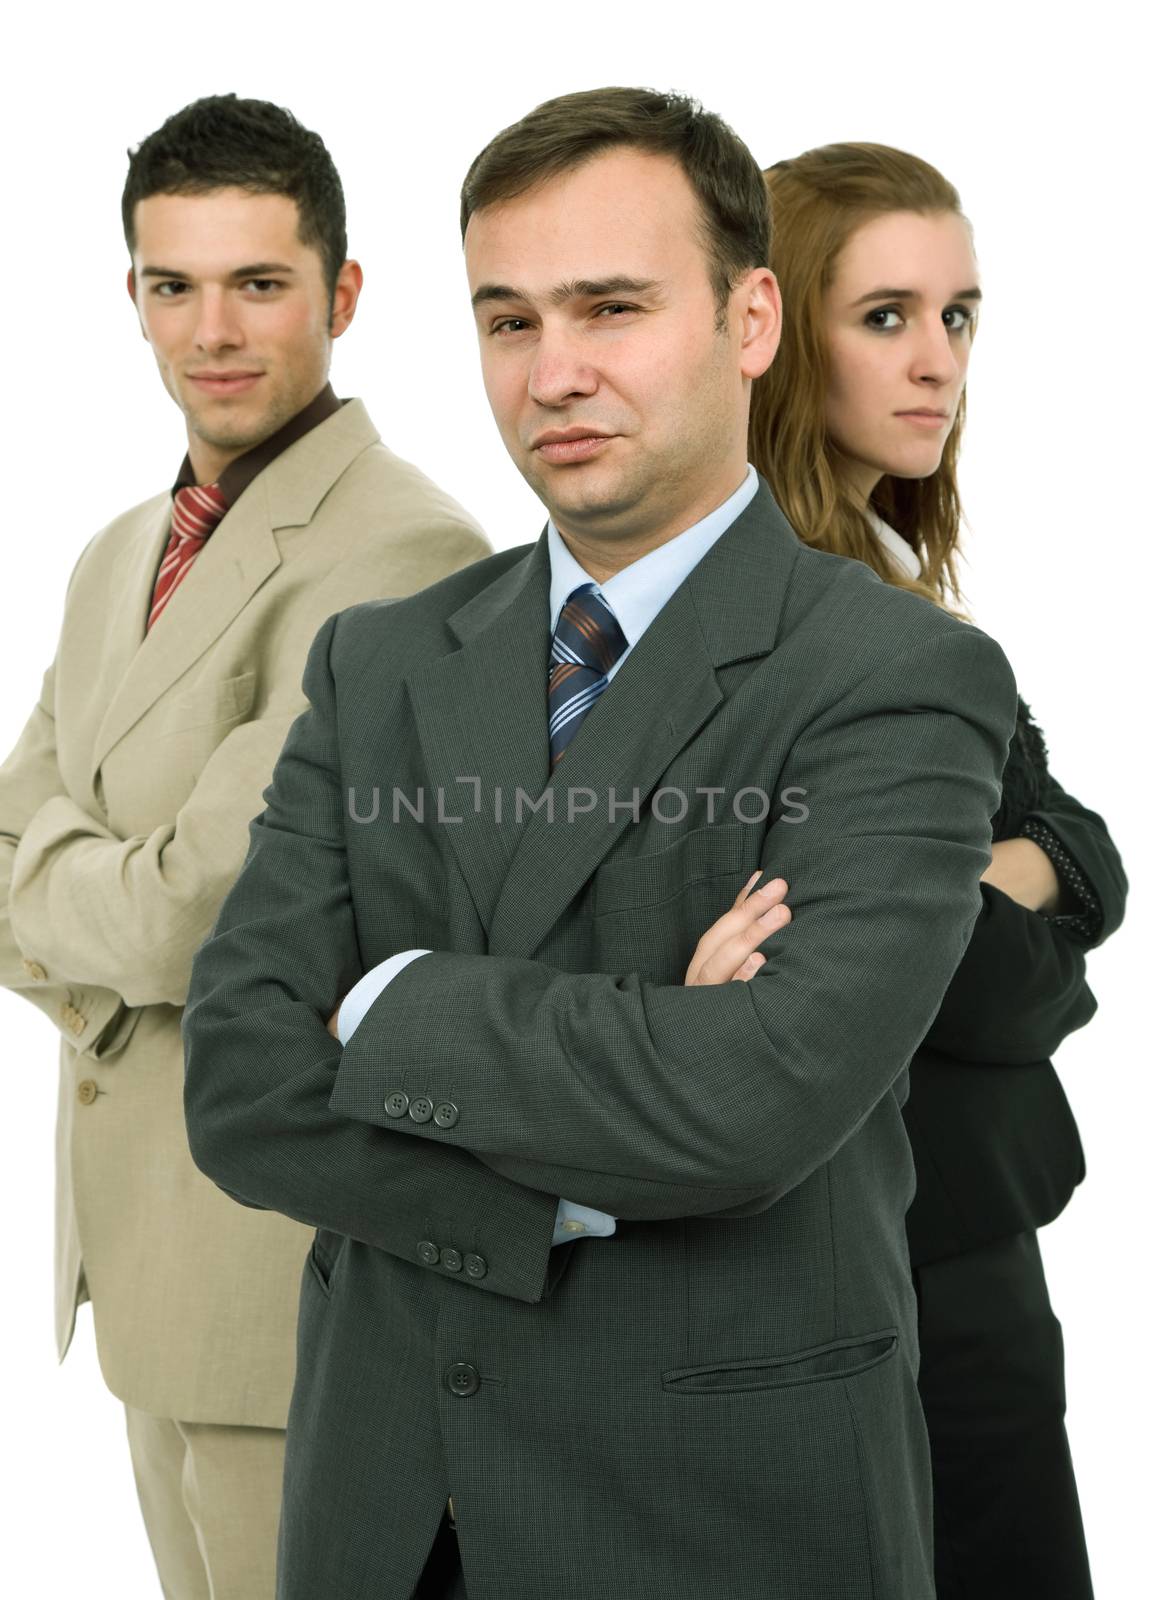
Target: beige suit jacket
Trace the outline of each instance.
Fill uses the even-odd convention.
[[[185,1138],[180,1021],[191,963],[245,857],[249,830],[285,735],[305,703],[300,681],[308,647],[326,617],[365,598],[409,595],[489,552],[472,518],[419,471],[384,448],[361,403],[353,400],[292,445],[257,476],[224,518],[150,634],[143,633],[153,582],[169,532],[170,497],[166,492],[119,517],[86,547],[71,577],[56,658],[18,744],[0,770],[0,981],[35,1003],[61,1030],[57,1171],[57,1331],[61,1360],[70,1342],[78,1303],[92,1299],[100,1363],[110,1390],[135,1408],[187,1420],[283,1427],[292,1386],[299,1281],[312,1234],[284,1217],[236,1205],[193,1166]]]

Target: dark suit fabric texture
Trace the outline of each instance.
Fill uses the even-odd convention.
[[[586,721],[550,783],[554,814],[516,810],[516,789],[540,804],[548,785],[549,566],[545,536],[393,605],[353,607],[320,630],[303,683],[311,706],[288,735],[240,876],[196,964],[185,1022],[187,1119],[194,1157],[227,1193],[318,1228],[303,1282],[280,1544],[279,1600],[410,1600],[453,1496],[465,1588],[472,1600],[698,1600],[923,1600],[932,1593],[929,1464],[917,1388],[916,1310],[904,1229],[914,1174],[901,1114],[911,1060],[971,933],[1017,702],[1011,671],[994,641],[848,561],[803,547],[763,488],[660,611]],[[793,921],[770,941],[768,964],[748,983],[684,987],[694,944],[758,866],[788,880]],[[323,1024],[362,973],[395,951],[430,949],[393,978],[342,1050]],[[615,1237],[551,1248],[558,1195],[623,1219]]]
[[[1029,817],[1049,828],[1086,878],[1097,905],[1088,937],[1075,930],[1071,916],[1044,917],[985,884],[975,930],[933,1024],[911,1066],[911,1095],[903,1110],[917,1171],[917,1191],[906,1220],[919,1302],[920,1390],[930,1438],[934,1477],[935,1573],[939,1600],[1087,1600],[1092,1593],[1086,1543],[1065,1423],[1066,1397],[1061,1329],[1049,1299],[1035,1231],[1059,1215],[1086,1171],[1077,1127],[1050,1056],[1097,1008],[1086,980],[1085,956],[1122,923],[1127,885],[1121,859],[1101,817],[1068,794],[1049,772],[1044,740],[1023,701],[1003,776],[1002,802],[992,822],[994,840],[1015,838]]]

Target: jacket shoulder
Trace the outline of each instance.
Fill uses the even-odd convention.
[[[376,655],[385,641],[388,654],[397,656],[408,669],[422,661],[459,649],[459,641],[447,625],[449,617],[530,555],[531,544],[491,554],[447,575],[407,598],[368,600],[351,606],[339,613],[332,653],[360,666]]]
[[[416,465],[395,453],[379,440],[362,450],[348,466],[332,489],[339,499],[360,502],[369,515],[398,526],[437,523],[455,525],[475,534],[488,554],[491,548],[477,521],[458,501]]]
[[[171,495],[169,490],[164,490],[117,515],[90,538],[75,560],[69,586],[91,574],[102,572],[128,546],[140,535],[156,528],[161,520],[170,513]]]
[[[998,642],[975,625],[962,620],[924,598],[884,581],[864,562],[799,545],[783,611],[781,633],[816,636],[833,641],[834,650],[848,655],[854,682],[916,652],[963,650],[982,657],[989,666],[996,659],[1013,689],[1012,671]]]

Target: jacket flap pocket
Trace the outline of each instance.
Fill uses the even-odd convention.
[[[891,1357],[898,1343],[897,1329],[887,1329],[877,1333],[842,1340],[784,1356],[730,1361],[666,1371],[662,1374],[662,1385],[668,1392],[686,1395],[738,1392],[811,1383],[856,1375],[878,1365]]]

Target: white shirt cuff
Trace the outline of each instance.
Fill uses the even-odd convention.
[[[616,1232],[616,1219],[600,1211],[560,1198],[552,1241],[552,1246],[588,1237],[609,1237]]]
[[[414,959],[433,952],[428,950],[414,949],[393,955],[377,965],[364,975],[347,994],[340,1007],[337,1026],[340,1043],[345,1046],[374,1001],[393,978]]]

